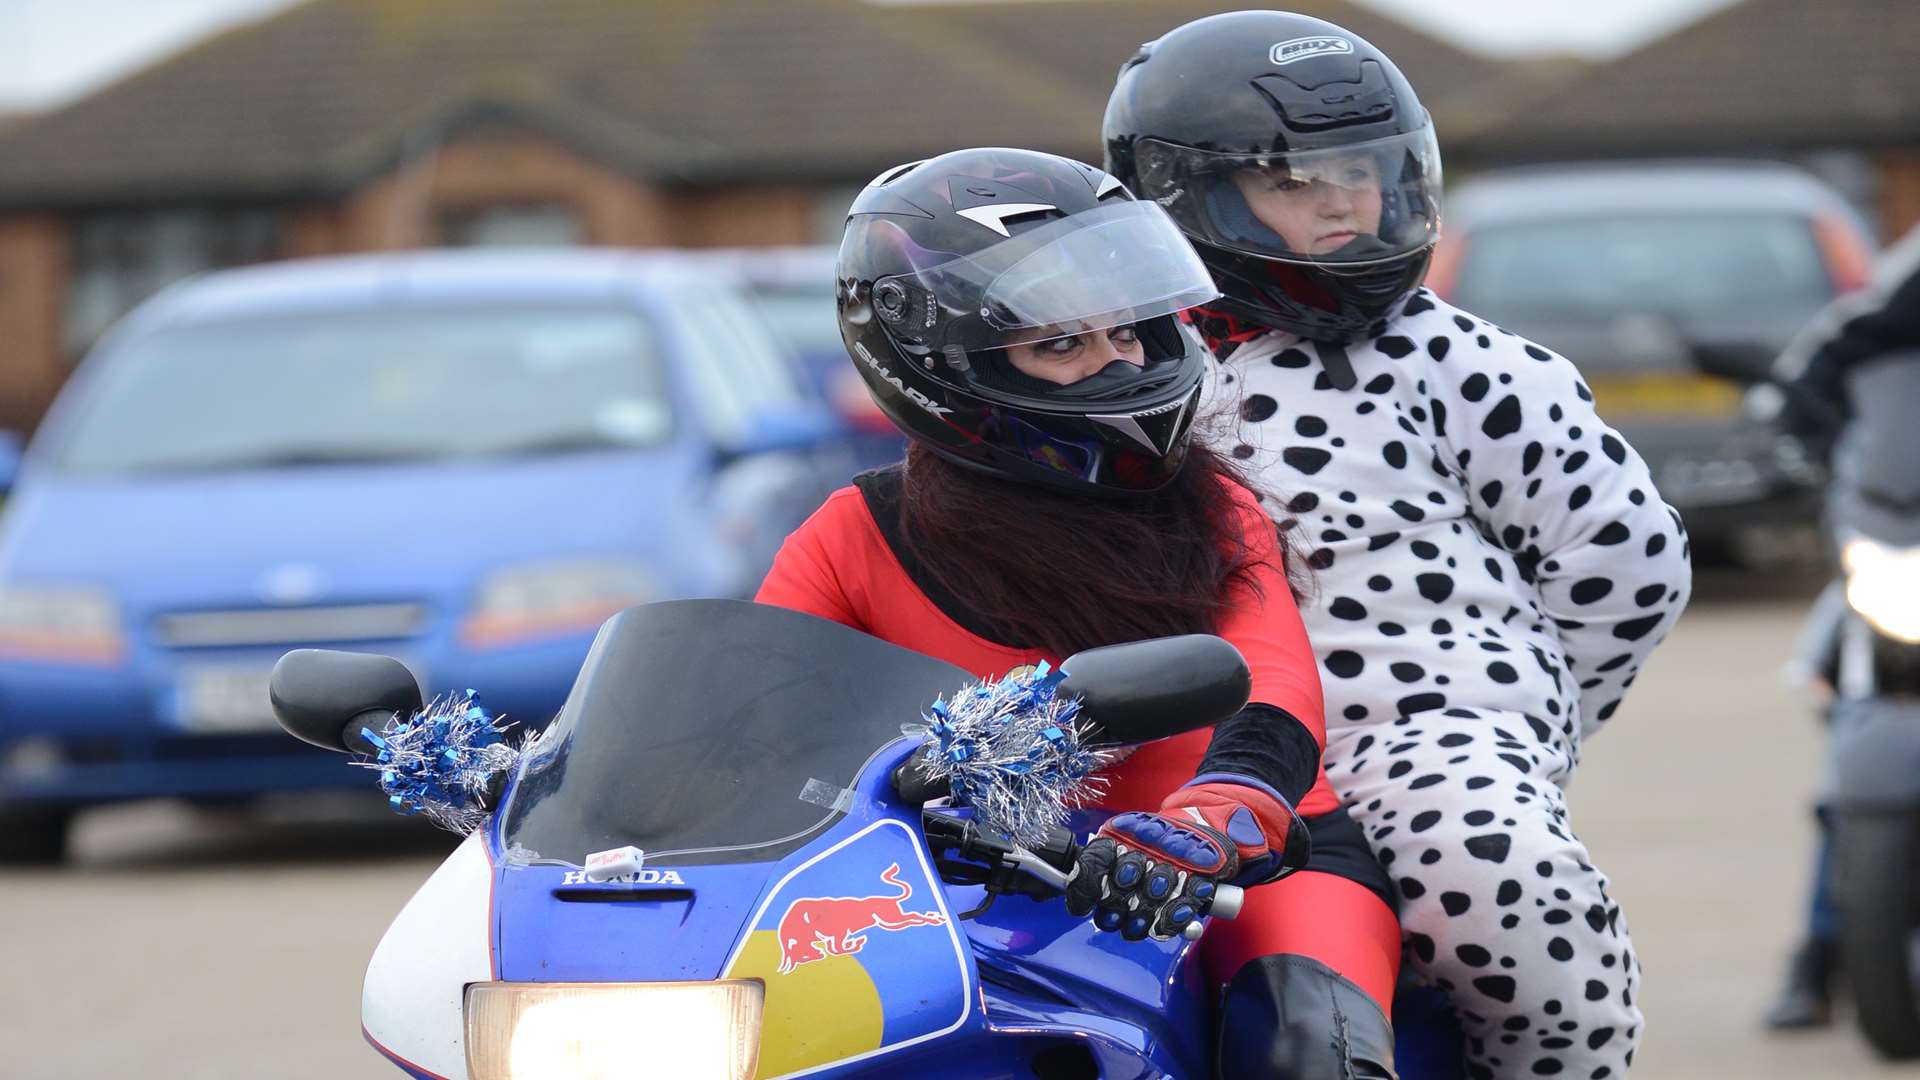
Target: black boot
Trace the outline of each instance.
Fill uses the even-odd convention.
[[[1791,957],[1785,985],[1765,1015],[1765,1025],[1772,1030],[1793,1030],[1825,1027],[1831,1020],[1831,983],[1837,964],[1837,946],[1833,942],[1814,939],[1804,943]]]
[[[1215,1074],[1224,1080],[1245,1080],[1256,1077],[1277,1080],[1396,1080],[1393,1064],[1394,1040],[1391,1025],[1376,1003],[1359,987],[1320,962],[1305,957],[1283,954],[1257,958],[1241,967],[1226,990],[1220,1025]]]

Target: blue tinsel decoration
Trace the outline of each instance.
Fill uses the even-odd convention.
[[[1033,669],[971,684],[954,694],[951,701],[936,700],[926,716],[925,740],[933,751],[920,759],[920,768],[928,778],[947,778],[954,803],[974,807],[980,825],[1023,846],[1042,841],[1050,829],[1066,823],[1069,810],[1096,796],[1104,782],[1094,774],[1116,756],[1086,747],[1078,700],[1055,695],[1061,676],[1043,662]]]
[[[483,796],[495,777],[516,766],[523,748],[507,741],[506,732],[512,725],[500,723],[475,701],[471,688],[463,694],[437,698],[411,717],[391,719],[379,733],[363,728],[361,733],[378,751],[372,760],[355,763],[380,771],[380,783],[394,811],[405,815],[422,814],[444,828],[465,835],[480,827],[491,813],[482,806]]]

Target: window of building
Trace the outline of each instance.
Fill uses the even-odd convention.
[[[466,247],[491,246],[560,246],[585,242],[584,230],[573,206],[563,203],[497,205],[469,211],[442,214],[439,223],[439,241],[443,246]]]
[[[817,241],[825,243],[838,244],[844,232],[847,212],[855,198],[864,189],[864,185],[840,185],[823,189],[816,200],[814,230]]]
[[[277,216],[270,209],[171,208],[98,212],[75,220],[72,232],[73,267],[66,305],[63,343],[70,358],[78,358],[116,319],[159,290],[181,279],[208,270],[263,261],[273,256],[278,242]]]

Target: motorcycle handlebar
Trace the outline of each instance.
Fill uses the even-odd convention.
[[[971,821],[933,812],[923,814],[930,842],[938,836],[947,842],[935,844],[936,848],[954,848],[967,858],[988,862],[998,860],[1012,865],[1031,878],[1055,892],[1063,892],[1076,872],[1082,846],[1064,830],[1057,830],[1047,843],[1029,849],[981,834]],[[1219,884],[1208,910],[1209,917],[1235,919],[1244,907],[1244,889],[1234,885]],[[1181,934],[1188,940],[1198,940],[1203,931],[1203,924],[1196,920],[1185,927]]]

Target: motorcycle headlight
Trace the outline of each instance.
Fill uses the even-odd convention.
[[[1856,538],[1846,543],[1842,550],[1842,561],[1847,571],[1846,596],[1849,606],[1878,631],[1903,643],[1920,644],[1920,548],[1894,549],[1864,538]]]
[[[659,589],[645,568],[630,562],[609,559],[538,563],[507,567],[489,574],[481,583],[474,608],[461,626],[461,638],[469,647],[486,649],[539,639],[593,631],[610,616],[627,607],[657,598]]]
[[[471,1080],[623,1080],[669,1076],[681,1080],[747,1080],[756,1069],[765,986],[757,979],[710,982],[593,984],[569,983],[479,983],[467,987],[465,1002],[467,1064]]]
[[[118,611],[109,592],[94,586],[9,584],[0,587],[0,658],[85,664],[114,664],[122,658],[125,648]]]

